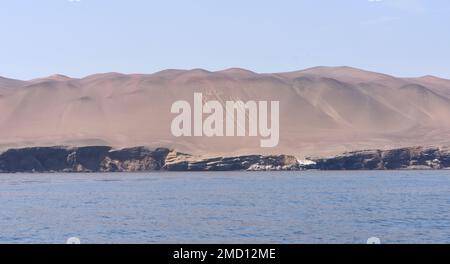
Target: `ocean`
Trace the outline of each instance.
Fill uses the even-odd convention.
[[[62,244],[72,237],[78,237],[82,243],[282,243],[346,243],[365,244],[368,238],[377,237],[384,243],[450,243],[450,171],[372,171],[342,172],[300,171],[296,172],[218,172],[204,173],[190,172],[168,173],[64,174],[0,174],[0,243],[51,243]]]

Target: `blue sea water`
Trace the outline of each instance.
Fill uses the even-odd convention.
[[[450,243],[450,171],[323,172],[315,171],[296,172],[253,172],[187,173],[47,174],[0,174],[0,243],[65,243],[69,237],[78,237],[82,243],[359,243],[363,244],[371,237],[379,237],[383,243]]]

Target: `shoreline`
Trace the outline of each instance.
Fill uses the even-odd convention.
[[[253,155],[226,157],[199,158],[191,155],[182,153],[166,148],[151,149],[146,147],[140,147],[117,149],[106,146],[68,147],[57,146],[53,147],[37,147],[10,149],[0,153],[0,173],[100,173],[123,172],[184,172],[247,171],[300,171],[307,170],[330,171],[384,171],[409,170],[413,171],[440,170],[450,170],[450,147],[415,147],[387,150],[367,150],[351,152],[331,157],[311,158],[304,160],[299,160],[295,157],[290,155]]]

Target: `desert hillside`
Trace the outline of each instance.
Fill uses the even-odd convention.
[[[167,147],[198,155],[293,154],[299,157],[329,155],[351,150],[374,149],[388,149],[411,146],[450,145],[450,81],[431,76],[416,78],[402,78],[345,67],[318,67],[305,70],[285,73],[261,74],[241,69],[231,69],[213,72],[198,69],[192,70],[167,70],[153,74],[137,74],[127,75],[116,73],[98,74],[79,79],[58,75],[27,81],[14,80],[0,77],[0,148],[65,145],[72,146],[107,145],[118,147],[146,146],[153,147]],[[178,100],[193,101],[193,92],[201,92],[207,100],[218,100],[222,102],[229,100],[280,100],[280,142],[278,147],[270,149],[260,148],[259,138],[241,137],[221,138],[192,137],[174,138],[169,129],[174,116],[170,111],[172,104]]]

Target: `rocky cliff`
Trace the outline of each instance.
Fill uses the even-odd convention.
[[[237,171],[241,170],[252,171],[276,171],[297,170],[301,169],[296,157],[286,155],[272,156],[250,155],[251,156],[227,157],[221,157],[206,159],[194,160],[175,160],[167,159],[166,162],[165,169],[172,171]]]
[[[260,155],[225,158],[198,159],[190,155],[176,152],[165,148],[151,149],[143,147],[129,148],[117,150],[107,146],[95,146],[91,147],[67,148],[69,147],[41,147],[17,149],[10,149],[0,154],[0,172],[6,173],[13,172],[138,172],[168,170],[169,171],[221,171],[244,170],[292,170],[299,169],[298,163],[295,157],[289,156],[258,156]]]
[[[0,154],[0,172],[123,172],[152,171],[162,169],[165,164],[165,159],[169,152],[169,149],[158,149],[152,150],[142,147],[114,150],[110,147],[103,146],[93,147],[67,148],[65,147],[42,147],[18,149],[12,149]]]
[[[413,148],[404,148],[384,151],[380,150],[371,150],[345,153],[345,154],[333,157],[320,159],[314,159],[315,164],[307,168],[310,168],[324,170],[387,170],[410,169],[450,169],[450,148],[433,148],[415,147]]]
[[[255,155],[232,157],[200,158],[165,148],[151,149],[144,147],[129,148],[117,150],[107,146],[93,146],[76,148],[62,147],[41,147],[17,149],[10,149],[0,154],[0,173],[31,172],[135,172],[160,171],[279,171],[313,169],[324,170],[386,170],[409,169],[450,169],[450,148],[427,148],[419,147],[388,150],[370,150],[346,153],[342,155],[326,158],[309,159],[305,161],[299,161],[295,157],[286,155],[277,155],[269,156]]]

